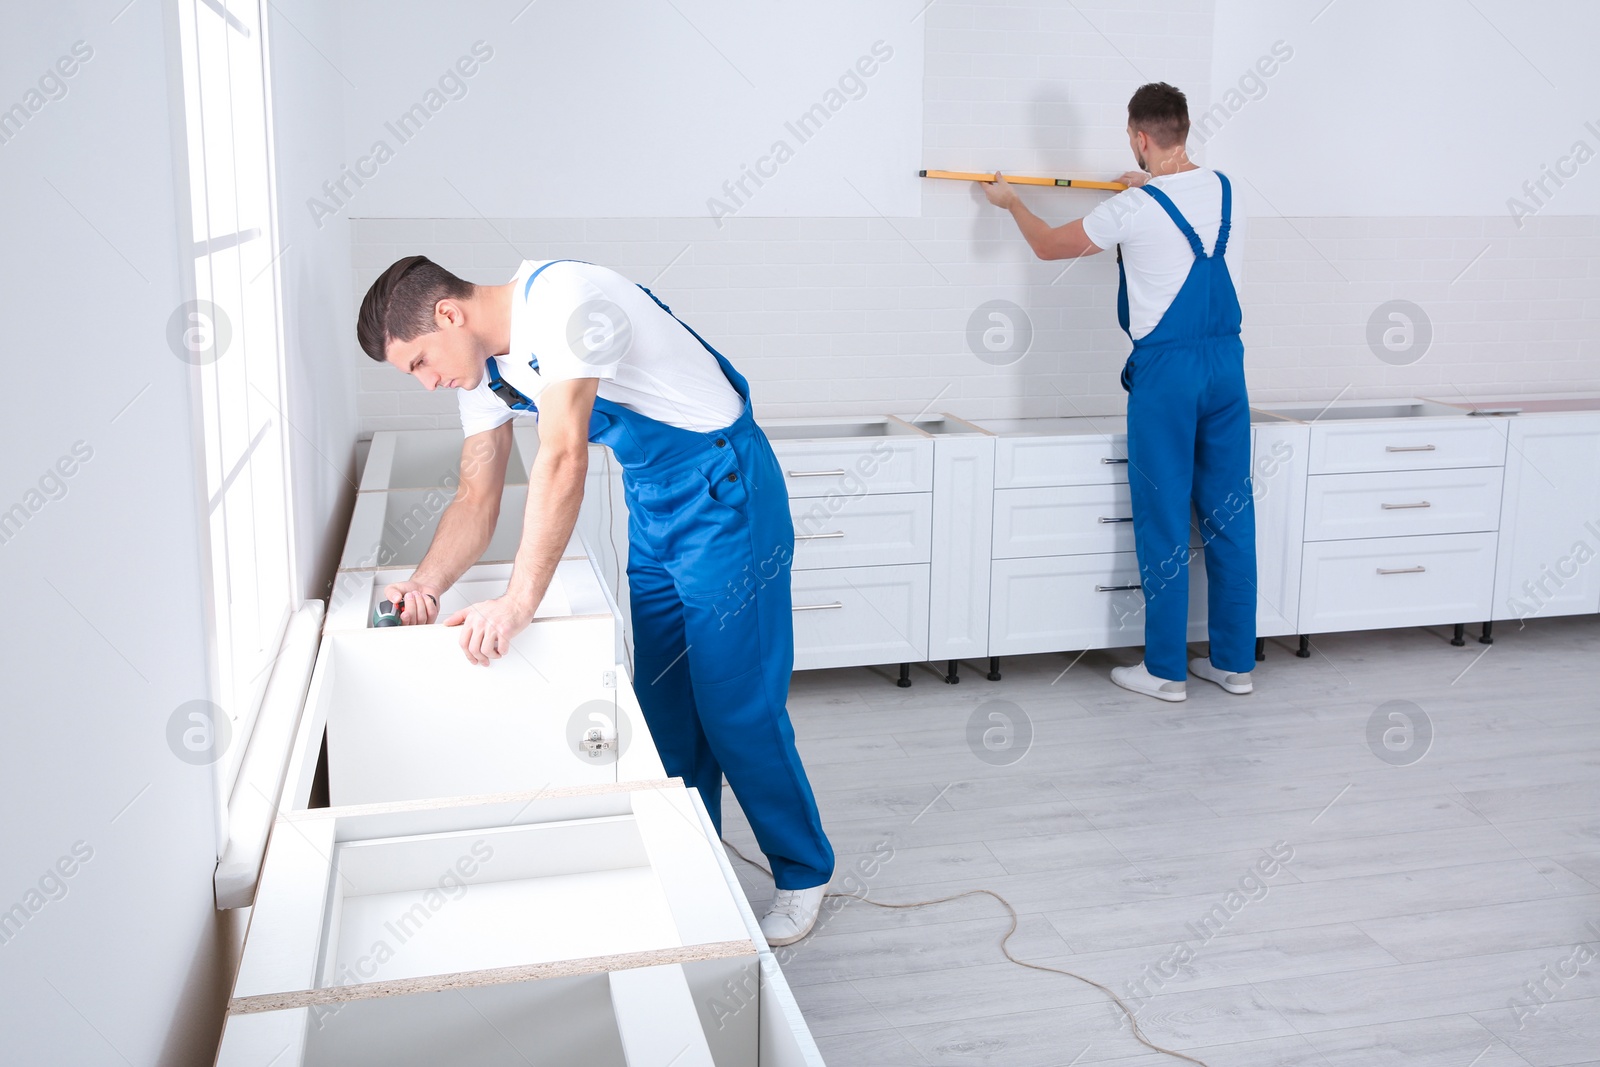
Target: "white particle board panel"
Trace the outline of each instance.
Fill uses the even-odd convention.
[[[324,627],[325,632],[374,628],[371,621],[388,585],[411,579],[411,568],[377,569],[339,572],[330,599],[330,607]],[[541,619],[580,615],[604,615],[613,613],[612,602],[600,580],[594,563],[586,558],[569,558],[561,560],[534,617]],[[438,624],[471,604],[502,596],[508,587],[513,564],[476,564],[439,598]]]
[[[464,471],[470,472],[477,466],[495,462],[494,445],[489,435],[478,435],[472,439],[464,439],[459,429],[380,431],[373,434],[359,489],[364,492],[447,487],[453,491]],[[526,485],[532,453],[524,451],[529,439],[519,436],[515,441],[507,458],[505,485]],[[536,435],[531,442],[536,446]]]
[[[1492,618],[1516,619],[1600,612],[1600,465],[1600,414],[1519,415],[1505,427],[1509,434]]]
[[[511,652],[485,668],[469,663],[459,647],[459,630],[439,626],[357,630],[325,633],[308,694],[283,797],[283,811],[306,808],[325,733],[329,797],[334,805],[366,804],[660,778],[661,764],[636,701],[618,697],[628,683],[615,662],[615,621],[607,615],[536,620],[513,641]],[[591,726],[617,738],[617,748],[593,754],[581,742]]]
[[[675,781],[547,790],[499,797],[294,813],[281,817],[249,929],[217,1063],[229,1067],[299,1064],[502,1064],[538,1052],[534,1061],[657,1067],[688,1063],[726,1067],[817,1067],[822,1063],[719,845],[697,794]]]

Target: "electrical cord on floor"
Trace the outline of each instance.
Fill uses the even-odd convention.
[[[1003,896],[992,890],[979,888],[965,891],[940,898],[916,902],[892,903],[876,901],[852,893],[836,892],[825,892],[824,897],[843,897],[887,909],[911,909],[949,902],[971,896],[983,895],[991,897],[1001,903],[1010,917],[1011,925],[1000,941],[1000,949],[1007,960],[1021,967],[1057,974],[1076,979],[1105,993],[1125,1015],[1136,1039],[1148,1049],[1204,1067],[1209,1067],[1203,1060],[1155,1044],[1144,1035],[1132,1010],[1113,990],[1094,980],[1070,971],[1025,961],[1013,956],[1007,946],[1010,939],[1018,929],[1019,917],[1014,907]],[[771,872],[768,868],[744,855],[737,847],[724,838],[721,842],[742,861],[772,878]]]

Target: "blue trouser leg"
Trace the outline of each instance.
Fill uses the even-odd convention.
[[[1210,385],[1204,396],[1195,442],[1194,500],[1202,519],[1208,587],[1208,622],[1211,662],[1219,669],[1233,673],[1249,673],[1254,669],[1257,587],[1254,507],[1251,480],[1251,426],[1241,355],[1236,342],[1209,349]]]
[[[630,610],[634,642],[634,682],[640,705],[667,773],[697,789],[718,832],[720,828],[723,770],[709,747],[697,710],[687,657],[683,600],[665,567],[639,543],[630,543],[628,567]]]
[[[1187,675],[1188,568],[1191,490],[1193,485],[1197,419],[1197,382],[1193,366],[1184,350],[1134,354],[1127,416],[1130,489],[1136,549],[1145,604],[1145,666],[1152,675],[1167,680],[1184,680]]]

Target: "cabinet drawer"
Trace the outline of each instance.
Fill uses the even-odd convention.
[[[1305,541],[1316,541],[1368,537],[1492,531],[1498,527],[1503,468],[1491,467],[1405,472],[1383,472],[1311,476],[1308,481]]]
[[[1144,606],[1137,561],[1133,551],[1053,557],[997,560],[992,563],[990,655],[1008,655],[1140,645],[1144,639]],[[1205,639],[1206,583],[1203,565],[1198,557],[1189,566],[1189,639]]]
[[[1419,537],[1398,537],[1309,543],[1304,548],[1299,631],[1313,633],[1475,621],[1489,618],[1495,559],[1496,535],[1492,533],[1467,533]]]
[[[795,646],[795,670],[884,663],[921,662],[927,658],[929,565],[914,565],[795,571],[791,574]]]
[[[1321,425],[1311,426],[1309,474],[1319,474],[1449,468],[1504,465],[1505,441],[1502,430],[1491,420],[1477,420],[1465,417],[1458,421],[1430,419],[1418,421],[1400,420]]]
[[[884,493],[916,493],[932,491],[933,453],[932,440],[860,439],[822,441],[773,441],[773,449],[784,472],[786,487],[791,498],[821,497],[831,494],[849,496]]]
[[[1127,442],[1125,433],[1099,435],[1001,438],[996,442],[996,488],[1018,488],[1043,486],[1094,485],[1128,481]]]
[[[1000,559],[1073,554],[1134,551],[1134,537],[1129,486],[1126,482],[1100,485],[1005,489],[995,491],[993,558]]]
[[[789,502],[795,529],[794,568],[807,570],[823,568],[928,563],[931,556],[932,526],[932,493],[914,494],[874,494],[848,498],[799,498]]]

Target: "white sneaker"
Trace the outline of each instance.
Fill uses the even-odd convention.
[[[799,890],[776,890],[771,906],[760,922],[760,927],[770,946],[777,947],[793,944],[804,938],[816,923],[826,887],[823,885]]]
[[[1235,694],[1247,694],[1253,691],[1252,673],[1228,673],[1213,666],[1208,658],[1195,657],[1189,661],[1189,671],[1196,676],[1216,683],[1226,691]]]
[[[1186,686],[1183,680],[1174,681],[1159,678],[1150,674],[1142,661],[1134,666],[1112,668],[1111,680],[1120,687],[1165,701],[1179,702],[1186,700]]]

